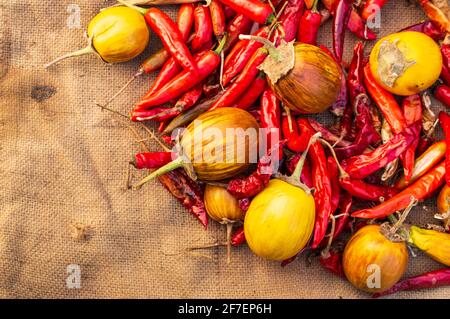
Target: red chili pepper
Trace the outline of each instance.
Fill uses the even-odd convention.
[[[235,107],[243,109],[247,109],[252,106],[265,90],[267,86],[267,83],[264,72],[260,72],[254,81],[243,95],[239,99],[238,101],[234,103],[233,107]]]
[[[194,23],[194,5],[191,3],[186,3],[180,5],[177,17],[177,22],[178,28],[181,34],[184,41],[187,41]]]
[[[313,185],[315,189],[314,197],[316,206],[316,217],[313,242],[311,247],[314,249],[321,243],[326,234],[329,218],[332,211],[332,191],[331,182],[327,167],[327,162],[324,149],[319,141],[311,145],[309,157],[312,167]],[[307,119],[303,118],[299,118],[297,122],[302,133],[307,138],[308,142],[312,136],[316,133],[309,123]]]
[[[412,125],[418,121],[422,121],[422,105],[421,98],[419,94],[415,94],[404,98],[402,103],[403,111],[406,122],[408,126]],[[402,153],[402,158],[404,174],[406,182],[409,182],[412,176],[414,166],[415,156],[415,152],[417,148],[419,141],[420,130],[417,134],[416,138],[411,145],[403,155]]]
[[[227,21],[231,20],[232,19],[237,15],[236,11],[235,11],[231,8],[227,6],[223,6],[225,16]]]
[[[244,15],[238,13],[231,21],[227,26],[226,33],[227,31],[227,40],[224,48],[224,52],[228,52],[229,49],[234,46],[239,39],[239,34],[247,34],[249,33],[253,23],[251,20]]]
[[[272,22],[275,17],[272,9],[269,5],[258,0],[220,0],[224,5],[228,6],[237,12],[243,14],[249,18],[253,21],[257,22],[260,24],[264,24]]]
[[[434,95],[436,99],[437,99],[441,102],[448,108],[450,108],[450,87],[446,85],[442,84],[440,85],[438,85],[434,91]]]
[[[141,100],[137,105],[138,108],[147,108],[166,103],[178,97],[206,79],[220,64],[220,53],[223,47],[224,43],[223,39],[215,51],[209,50],[205,52],[202,52],[196,55],[198,68],[196,72],[192,72],[187,70],[184,70],[175,77],[159,90],[147,99]]]
[[[435,41],[439,41],[444,39],[446,34],[442,32],[433,22],[428,20],[417,24],[412,25],[401,30],[402,31],[414,31],[423,33],[429,36],[435,40]]]
[[[391,140],[368,153],[352,157],[344,160],[342,163],[345,170],[352,178],[358,179],[362,179],[382,168],[397,158],[416,140],[417,132],[420,131],[421,123],[417,121],[417,123],[408,128],[404,131],[395,135]]]
[[[333,214],[337,209],[339,204],[341,189],[339,181],[339,171],[336,162],[332,156],[327,157],[327,167],[330,178],[332,194],[331,201],[332,208],[331,209],[331,214]]]
[[[450,21],[446,14],[431,2],[428,0],[420,0],[419,2],[428,18],[436,24],[442,32],[450,33]]]
[[[429,272],[403,280],[397,283],[389,289],[380,293],[376,293],[371,296],[374,298],[376,298],[396,293],[400,291],[406,291],[427,289],[441,287],[450,285],[450,268],[445,268]]]
[[[142,98],[143,100],[151,97],[155,93],[157,92],[171,80],[178,74],[180,73],[182,69],[180,65],[173,58],[169,58],[162,68],[160,72],[156,78],[153,82],[150,88],[147,92]]]
[[[445,68],[449,73],[450,71],[450,44],[445,44],[444,42],[441,46],[441,52],[443,60],[443,68]],[[447,83],[447,85],[450,85],[450,83]]]
[[[344,191],[341,194],[339,204],[339,215],[343,215],[336,220],[335,225],[335,229],[334,233],[333,238],[337,238],[344,230],[347,226],[350,219],[350,213],[353,202],[353,200],[352,196],[348,193]]]
[[[248,209],[251,203],[251,200],[248,198],[242,198],[244,199],[239,199],[238,202],[239,208],[244,212],[246,212]]]
[[[350,17],[353,7],[352,8],[353,0],[339,0],[337,4],[335,9],[335,13],[333,19],[333,26],[332,30],[333,36],[333,47],[335,56],[338,62],[341,62],[343,53],[345,35],[345,31],[349,23]]]
[[[258,67],[264,60],[267,56],[267,49],[260,49],[248,62],[243,70],[226,90],[224,94],[211,106],[210,110],[212,110],[223,107],[228,107],[234,104],[242,95],[249,87],[255,79],[259,72]]]
[[[288,0],[285,8],[279,19],[283,23],[284,39],[287,43],[288,42],[295,40],[298,31],[298,27],[302,17],[304,8],[304,0]]]
[[[368,63],[364,68],[364,82],[368,91],[370,95],[377,105],[381,111],[383,115],[389,124],[394,134],[398,134],[404,130],[406,126],[406,122],[402,112],[397,102],[392,94],[384,89],[377,83],[372,74]]]
[[[318,0],[315,0],[313,6],[310,10],[306,10],[303,15],[298,26],[297,41],[308,44],[316,45],[318,32],[321,24],[322,16],[317,8]]]
[[[195,31],[194,36],[191,43],[191,47],[194,52],[200,51],[208,44],[212,41],[213,27],[210,13],[209,8],[200,4],[195,7],[194,14],[194,21]]]
[[[153,72],[161,68],[170,57],[170,53],[164,48],[161,49],[150,56],[143,61],[138,70],[134,75],[133,77],[137,77],[144,74],[148,74]]]
[[[301,174],[300,181],[308,187],[313,189],[313,182],[310,163],[308,159],[305,159],[305,160]],[[301,154],[297,153],[285,162],[286,164],[286,169],[288,174],[293,174],[298,163],[301,157]]]
[[[176,169],[158,177],[159,181],[180,201],[182,205],[186,208],[199,220],[202,225],[206,228],[208,223],[208,219],[205,207],[203,201],[203,194],[200,188],[196,182],[189,178],[183,169]]]
[[[306,150],[307,146],[309,140],[305,138],[300,135],[297,123],[292,117],[288,116],[282,116],[282,125],[281,127],[283,136],[287,141],[286,145],[291,151],[296,152],[302,152]]]
[[[321,265],[332,273],[340,277],[345,278],[345,274],[343,269],[342,260],[342,255],[343,254],[332,251],[330,251],[328,255],[324,257],[324,256],[321,255],[319,260]]]
[[[413,196],[417,200],[423,200],[431,196],[445,181],[445,162],[443,161],[412,184],[399,193],[388,200],[375,207],[361,210],[354,212],[351,216],[353,217],[369,219],[376,218],[383,218],[390,215],[395,212],[405,209],[410,203]]]
[[[450,86],[450,69],[449,69],[443,65],[441,72],[440,77],[444,83],[448,86]]]
[[[366,20],[374,14],[378,12],[387,2],[387,0],[367,0],[362,10],[361,15],[364,20]]]
[[[439,121],[444,133],[445,137],[446,144],[447,144],[445,156],[445,165],[446,171],[445,176],[446,182],[450,187],[450,115],[442,111],[441,111],[439,115]]]
[[[226,30],[226,19],[224,11],[223,6],[218,0],[212,0],[209,6],[213,32],[216,37],[216,38],[220,40],[223,36]]]
[[[238,246],[246,242],[244,230],[244,228],[242,225],[241,227],[237,228],[231,238],[231,244],[234,246]]]
[[[168,152],[147,152],[145,153],[141,153],[135,154],[134,159],[130,162],[135,168],[140,169],[152,169],[159,168],[168,163],[172,161],[176,153]]]
[[[261,97],[261,107],[260,122],[261,128],[266,129],[266,150],[269,151],[274,144],[273,143],[279,144],[280,135],[280,117],[281,115],[280,102],[271,89],[267,88],[263,93]]]
[[[336,146],[346,147],[351,145],[351,142],[345,140],[341,138],[334,134],[314,119],[312,118],[308,118],[309,122],[316,132],[320,132],[323,139],[333,144],[337,143],[336,144]]]

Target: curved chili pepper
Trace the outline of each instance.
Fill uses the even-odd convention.
[[[272,142],[279,144],[280,136],[280,120],[281,115],[280,102],[271,89],[267,88],[262,94],[260,102],[261,108],[260,120],[260,124],[261,128],[266,129],[266,150],[269,151],[273,146]]]
[[[343,191],[341,194],[339,204],[339,215],[343,215],[335,222],[335,230],[333,236],[333,238],[337,238],[344,230],[347,226],[350,219],[350,213],[353,202],[353,199],[351,195],[347,192]]]
[[[450,87],[446,85],[442,84],[440,85],[439,85],[435,88],[434,93],[435,98],[439,100],[441,102],[448,108],[450,108]]]
[[[379,10],[389,1],[385,0],[367,0],[361,12],[361,15],[364,20],[366,20]]]
[[[405,279],[397,283],[389,289],[384,291],[380,293],[376,293],[372,295],[373,298],[377,298],[383,296],[390,295],[402,291],[406,291],[427,289],[441,287],[450,285],[450,268],[445,268],[425,273],[420,275]]]
[[[375,207],[361,210],[355,212],[350,216],[355,217],[368,219],[375,218],[383,218],[397,211],[405,209],[410,203],[412,197],[420,201],[425,199],[432,195],[441,185],[445,183],[445,162],[443,161],[412,184],[399,193],[388,200]]]
[[[242,225],[241,227],[237,228],[231,238],[231,244],[234,246],[238,246],[246,242],[244,230],[244,228]]]
[[[147,152],[135,154],[134,159],[130,162],[135,168],[140,169],[153,169],[158,168],[172,161],[176,154],[171,152]]]
[[[198,68],[196,72],[192,72],[187,70],[184,70],[175,77],[159,90],[150,97],[139,102],[135,107],[142,108],[147,108],[165,103],[171,101],[200,83],[210,75],[220,64],[220,53],[223,47],[225,38],[224,37],[215,51],[209,50],[205,52],[202,52],[196,55]]]
[[[220,40],[224,34],[226,30],[226,19],[224,11],[223,6],[218,0],[212,0],[209,6],[213,32],[216,37],[216,38]]]
[[[439,27],[439,29],[443,32],[450,33],[450,22],[448,17],[436,6],[431,2],[428,0],[420,0],[419,2],[428,18],[435,23],[435,25]]]
[[[153,82],[150,88],[142,98],[143,100],[151,97],[155,93],[157,92],[172,79],[178,74],[180,73],[182,69],[180,65],[173,58],[169,58],[162,68],[160,72],[156,78]]]
[[[418,122],[406,129],[406,130],[396,135],[390,140],[369,153],[351,157],[352,158],[345,159],[342,163],[345,170],[352,178],[358,179],[362,179],[381,169],[401,155],[416,139],[417,133],[420,129],[420,122]]]
[[[224,94],[211,106],[210,110],[223,107],[228,107],[234,104],[242,95],[249,87],[259,73],[258,67],[264,60],[268,54],[266,49],[262,48],[249,60],[247,64],[243,70],[233,82],[226,90]]]
[[[272,9],[269,5],[258,0],[220,0],[224,5],[228,6],[237,12],[243,14],[252,20],[260,24],[264,24],[272,22],[275,17]]]
[[[371,72],[369,63],[364,68],[364,82],[368,91],[370,95],[377,105],[381,111],[383,115],[388,122],[394,134],[398,134],[404,130],[406,126],[406,122],[402,112],[397,102],[394,97],[391,93],[387,91],[378,84],[374,78]]]
[[[224,48],[224,52],[228,52],[229,49],[234,46],[239,39],[239,34],[247,34],[249,33],[253,23],[251,20],[244,15],[238,13],[230,22],[226,27],[227,37],[227,41]]]
[[[435,40],[435,41],[439,41],[444,39],[445,37],[445,33],[440,30],[433,22],[428,20],[417,24],[412,25],[401,30],[402,31],[414,31],[423,33],[429,36]]]
[[[236,11],[235,11],[231,8],[225,5],[224,4],[223,8],[226,19],[228,21],[232,19],[237,15]]]
[[[213,30],[213,26],[209,9],[201,4],[200,4],[195,7],[194,14],[194,21],[195,31],[194,36],[191,43],[191,47],[194,52],[197,52],[203,49],[209,43],[211,43],[212,39]]]
[[[235,107],[243,109],[247,109],[252,106],[261,95],[267,87],[267,83],[265,75],[263,72],[259,72],[256,78],[244,94],[240,97],[238,101],[234,103],[233,107]]]
[[[305,151],[307,147],[308,140],[300,135],[297,123],[290,115],[288,116],[283,116],[282,118],[281,127],[283,136],[287,141],[286,146],[292,151],[297,153]]]
[[[330,131],[319,123],[319,122],[312,118],[309,118],[308,120],[310,124],[314,129],[316,132],[320,132],[323,139],[333,144],[336,144],[336,146],[346,147],[351,145],[351,143],[337,136]]]
[[[187,41],[191,31],[192,26],[194,23],[194,4],[190,3],[180,4],[179,10],[177,16],[177,22],[178,28],[181,34],[184,41]]]
[[[339,204],[341,189],[339,181],[339,171],[336,162],[332,156],[327,157],[327,167],[330,178],[331,184],[331,189],[332,193],[331,200],[331,214],[333,214],[337,209]]]
[[[345,274],[343,269],[342,260],[342,254],[331,250],[326,257],[321,255],[319,261],[321,265],[332,273],[342,278],[345,278]]]
[[[297,37],[298,27],[302,17],[304,8],[304,0],[288,0],[287,4],[284,10],[279,19],[283,25],[284,37],[284,41],[288,42],[292,41]]]
[[[311,9],[305,11],[302,17],[298,26],[297,40],[303,43],[315,45],[317,44],[317,37],[319,29],[321,24],[322,16],[317,8],[318,0],[315,0],[313,5]]]
[[[439,115],[439,121],[444,133],[447,146],[446,148],[445,161],[446,174],[445,175],[446,182],[450,187],[450,115],[442,111],[441,111]]]
[[[343,53],[345,35],[345,31],[349,23],[350,18],[353,8],[352,6],[353,2],[352,0],[339,0],[337,4],[335,9],[335,13],[333,19],[333,26],[332,30],[333,38],[333,47],[335,56],[338,62],[341,62]]]
[[[331,182],[327,167],[327,161],[324,150],[320,142],[312,143],[310,150],[309,157],[312,167],[313,185],[315,189],[314,197],[316,206],[316,216],[314,232],[314,238],[311,246],[313,249],[318,247],[318,246],[322,241],[326,234],[329,218],[332,212],[332,191]],[[315,133],[314,129],[313,129],[306,118],[299,118],[297,121],[302,135],[306,136],[308,141]]]
[[[364,200],[375,201],[379,201],[388,199],[396,195],[399,191],[393,187],[385,186],[380,186],[367,183],[361,180],[352,179],[349,177],[343,177],[339,179],[341,187],[354,197],[359,198]]]

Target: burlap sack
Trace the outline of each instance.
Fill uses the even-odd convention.
[[[253,298],[257,297],[300,298],[364,298],[369,296],[356,290],[346,282],[324,271],[315,259],[310,267],[303,258],[284,268],[256,257],[245,246],[233,250],[232,265],[226,265],[224,248],[202,251],[203,257],[185,253],[187,247],[224,240],[224,228],[212,223],[206,232],[156,180],[137,192],[125,191],[127,161],[139,147],[126,125],[111,114],[94,107],[94,100],[105,101],[136,69],[142,57],[130,63],[108,66],[93,55],[64,62],[46,71],[42,65],[55,57],[84,45],[83,28],[99,9],[114,2],[80,0],[70,1],[7,0],[0,5],[0,168],[2,179],[0,195],[0,297],[84,298],[88,297],[207,298]],[[387,34],[423,18],[421,10],[400,0],[392,1],[382,12],[382,34]],[[148,77],[143,77],[132,85],[113,105],[124,113],[148,87]],[[411,258],[408,276],[441,267],[419,253],[416,258]],[[448,296],[450,287],[427,291],[397,294],[397,298],[414,297],[427,298]],[[431,221],[434,203],[426,203],[411,214],[415,222]],[[78,265],[81,272],[81,288],[69,289],[66,280],[72,268],[68,265]],[[329,45],[331,32],[329,23],[321,29],[321,42]],[[73,28],[72,10],[80,7],[81,29]],[[77,238],[76,229],[87,228],[86,238]],[[346,49],[348,56],[351,51],[353,38],[349,36]],[[154,35],[150,52],[160,47]],[[152,150],[158,150],[158,145],[152,144]],[[174,8],[165,8],[173,14]]]

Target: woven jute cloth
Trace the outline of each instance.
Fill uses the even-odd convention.
[[[66,61],[45,71],[43,65],[57,56],[85,45],[84,29],[90,19],[102,8],[114,2],[80,0],[68,1],[8,0],[0,4],[0,170],[2,183],[0,189],[0,298],[97,298],[220,298],[364,298],[369,297],[320,267],[316,258],[309,266],[304,256],[283,269],[278,263],[265,261],[252,254],[246,246],[233,249],[232,263],[227,266],[224,248],[201,251],[201,255],[186,253],[186,248],[224,240],[225,228],[212,222],[206,232],[199,224],[156,180],[139,191],[126,191],[127,162],[140,147],[126,124],[113,115],[94,107],[94,101],[104,102],[131,76],[144,57],[161,46],[153,34],[149,50],[132,62],[116,65],[107,65],[92,55]],[[393,0],[383,9],[381,35],[388,34],[424,18],[420,9],[401,0]],[[125,113],[149,86],[149,76],[136,81],[111,106]],[[407,276],[442,267],[419,252],[417,258],[411,258]],[[433,201],[420,204],[411,214],[410,221],[420,223],[431,222],[435,207]],[[449,297],[450,287],[420,292],[406,292],[394,296],[398,298],[418,297],[422,298]],[[320,42],[329,45],[331,29],[329,22],[321,28]],[[346,60],[350,57],[355,38],[348,34],[346,46]],[[80,287],[68,284],[67,278],[76,274],[80,273]],[[79,8],[82,28],[77,28],[73,18]],[[164,10],[174,16],[176,8],[165,6]],[[330,121],[332,117],[324,114],[322,122]],[[135,173],[134,178],[142,178],[144,173]],[[161,150],[153,142],[151,150]]]

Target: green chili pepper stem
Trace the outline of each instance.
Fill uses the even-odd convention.
[[[144,15],[146,14],[147,10],[148,9],[142,8],[140,7],[129,3],[123,0],[118,0],[116,1],[122,4],[139,12]]]
[[[132,185],[132,189],[135,190],[140,189],[143,185],[157,177],[176,169],[184,166],[184,157],[180,156],[180,157],[165,165],[153,172],[136,184]]]
[[[315,0],[313,3],[311,10],[313,13],[320,13],[318,10],[318,0]]]
[[[57,58],[44,66],[46,68],[50,67],[52,65],[59,63],[59,62],[68,58],[85,55],[87,54],[96,53],[95,49],[92,46],[90,42],[89,45],[86,47],[82,49],[72,52],[66,54]]]
[[[248,35],[239,35],[239,39],[242,40],[250,40],[257,41],[263,44],[264,44],[265,49],[267,49],[270,55],[274,57],[275,59],[279,60],[279,54],[274,44],[269,40],[265,38],[260,36]]]
[[[219,42],[218,47],[213,51],[218,55],[220,55],[225,45],[227,37],[227,35],[225,32],[222,38]]]

